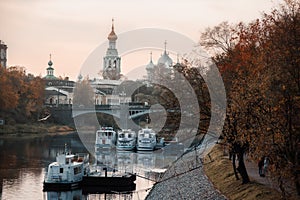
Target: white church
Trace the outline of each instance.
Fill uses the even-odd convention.
[[[108,36],[109,44],[107,49],[106,54],[103,58],[103,73],[102,75],[103,79],[98,79],[90,80],[89,82],[94,91],[94,101],[95,105],[118,105],[121,103],[127,103],[131,102],[131,96],[123,91],[121,91],[117,94],[113,91],[122,83],[121,76],[121,58],[118,54],[118,51],[116,46],[116,42],[118,38],[115,32],[114,27],[114,22],[112,19],[112,24],[111,31]],[[75,81],[70,81],[68,77],[64,78],[58,78],[54,75],[54,71],[53,64],[50,54],[50,59],[48,63],[47,71],[47,75],[43,78],[45,81],[45,105],[57,106],[63,104],[72,105],[73,99],[73,92],[75,85]],[[166,41],[164,51],[158,60],[157,64],[154,64],[152,58],[152,52],[151,54],[150,61],[148,65],[146,65],[147,77],[146,83],[151,83],[155,78],[159,74],[171,74],[173,69],[173,62],[168,53],[166,47]],[[80,74],[78,77],[78,81],[81,82],[83,77]]]

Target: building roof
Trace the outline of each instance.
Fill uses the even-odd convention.
[[[56,90],[50,90],[46,89],[45,92],[45,96],[55,96],[53,95],[67,96],[67,95],[63,93],[64,92],[60,90],[59,92]]]
[[[57,80],[58,78],[53,75],[45,75],[47,76],[43,77],[43,79],[50,80]]]
[[[146,69],[153,69],[155,66],[152,60],[152,51],[150,54],[150,61],[148,65],[147,64]]]
[[[159,58],[158,62],[158,66],[159,64],[163,64],[167,66],[165,67],[171,67],[173,62],[171,58],[169,56],[166,51],[165,51],[163,55]]]
[[[171,58],[169,56],[166,49],[167,42],[165,40],[165,49],[163,54],[159,59],[157,65],[162,65],[162,64],[166,66],[167,67],[172,67],[173,62]]]

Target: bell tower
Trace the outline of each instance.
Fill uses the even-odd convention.
[[[116,48],[116,41],[118,37],[117,36],[114,31],[114,19],[112,19],[112,29],[109,35],[108,36],[109,44],[108,48],[106,52],[106,56],[103,59],[103,78],[106,79],[115,80],[119,80],[120,78],[120,74],[121,70],[120,65],[121,58],[118,56],[118,52]]]

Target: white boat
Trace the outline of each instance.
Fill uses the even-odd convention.
[[[95,151],[97,152],[99,148],[111,148],[115,147],[116,143],[116,133],[113,129],[112,127],[101,127],[100,129],[96,131]]]
[[[136,145],[136,134],[133,130],[129,129],[122,129],[122,130],[118,132],[117,143],[117,150],[125,150],[130,151],[135,149]]]
[[[69,190],[79,188],[83,179],[83,176],[89,173],[89,154],[74,154],[68,153],[66,149],[65,152],[56,156],[56,162],[52,162],[48,167],[48,170],[45,177],[44,184],[44,191],[61,190]]]
[[[138,151],[143,150],[150,150],[150,151],[155,149],[157,143],[156,138],[156,134],[152,129],[147,128],[140,130],[138,133],[137,149]]]

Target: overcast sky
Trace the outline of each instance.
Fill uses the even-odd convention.
[[[248,22],[260,17],[263,11],[268,12],[282,0],[169,0],[62,0],[0,0],[0,40],[4,41],[8,47],[8,65],[18,65],[26,67],[27,72],[37,75],[45,75],[50,52],[52,55],[53,66],[55,69],[55,75],[68,76],[75,79],[79,73],[81,66],[90,53],[98,46],[106,40],[111,28],[111,19],[115,18],[115,32],[118,34],[140,28],[160,28],[172,30],[183,34],[197,42],[201,33],[206,27],[216,25],[223,21],[228,21],[232,23],[236,23],[240,21]],[[122,66],[123,73],[126,73],[126,66]],[[127,66],[131,61],[126,61]],[[103,59],[100,57],[100,64]],[[130,59],[135,59],[131,55]],[[145,60],[146,64],[149,60]]]

